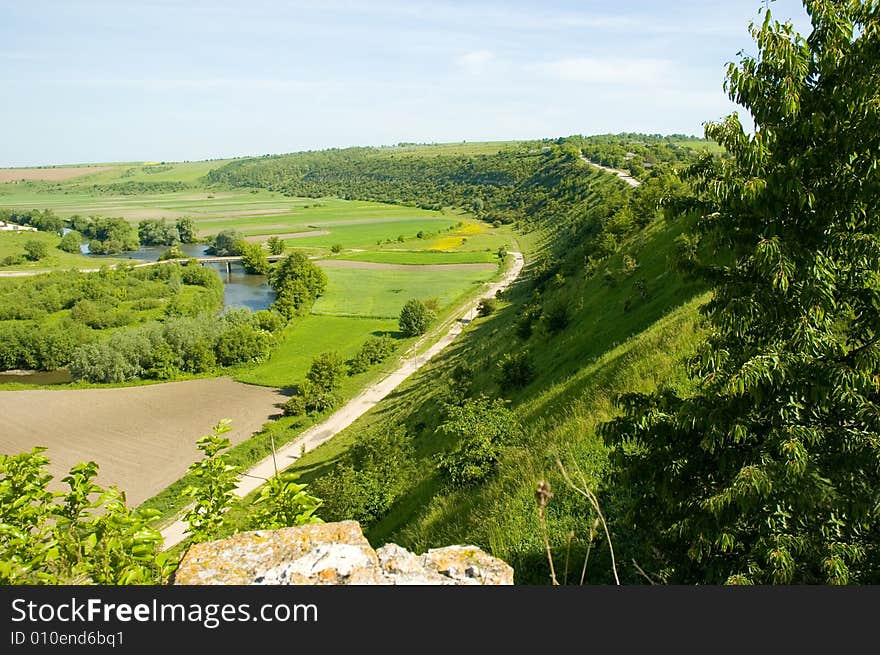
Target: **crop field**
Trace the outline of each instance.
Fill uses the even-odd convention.
[[[346,260],[405,265],[430,265],[480,263],[498,263],[497,251],[488,250],[480,251],[454,251],[450,252],[433,250],[376,250],[378,251],[354,252],[347,253],[342,257]]]
[[[0,183],[37,180],[46,181],[56,181],[65,180],[114,169],[110,166],[105,167],[86,166],[82,167],[53,167],[31,168],[0,168]]]
[[[171,193],[135,195],[102,195],[85,192],[76,187],[65,193],[47,193],[24,186],[0,184],[0,208],[27,210],[34,209],[51,209],[61,217],[95,215],[121,217],[133,223],[146,219],[166,219],[172,221],[183,216],[195,219],[201,237],[234,228],[246,236],[271,235],[275,234],[289,237],[292,233],[319,232],[298,245],[326,247],[339,243],[346,247],[360,247],[375,245],[377,241],[394,240],[401,236],[412,240],[420,232],[434,234],[452,228],[460,219],[440,212],[374,202],[350,201],[332,198],[292,198],[266,191],[252,192],[248,191],[212,192],[189,190]]]
[[[437,298],[441,307],[489,279],[497,270],[497,264],[454,264],[435,267],[375,264],[368,268],[338,266],[345,260],[332,260],[318,263],[323,264],[328,277],[327,293],[316,301],[313,312],[318,314],[396,318],[405,302],[411,298]],[[381,268],[387,266],[395,268]]]
[[[198,458],[195,440],[210,431],[212,423],[224,417],[232,419],[233,430],[228,435],[234,444],[245,440],[272,417],[280,414],[280,406],[287,398],[276,390],[237,383],[227,377],[115,389],[81,389],[0,391],[0,414],[3,418],[3,429],[0,433],[0,453],[16,453],[26,451],[38,445],[47,447],[51,463],[49,469],[56,477],[56,488],[60,488],[60,480],[70,467],[81,461],[95,460],[100,466],[98,484],[116,484],[126,492],[129,504],[135,505],[152,496],[182,476],[190,462]]]
[[[236,379],[247,383],[279,387],[286,387],[303,380],[314,357],[325,351],[335,351],[345,358],[352,357],[369,337],[395,333],[397,329],[397,320],[356,317],[328,316],[312,315],[294,322],[286,328],[282,336],[282,341],[276,348],[268,361],[236,375]]]

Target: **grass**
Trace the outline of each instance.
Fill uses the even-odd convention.
[[[123,260],[112,258],[103,258],[99,261],[82,255],[68,253],[57,248],[61,238],[54,233],[40,232],[0,232],[0,271],[65,269],[72,268],[99,268],[103,265],[113,266]],[[41,260],[32,262],[27,260],[20,264],[9,266],[4,266],[1,261],[8,256],[24,255],[24,243],[33,240],[41,242],[48,246],[49,253],[47,257]]]
[[[292,385],[303,380],[313,358],[322,352],[330,350],[336,351],[345,358],[353,356],[370,336],[397,332],[397,320],[311,315],[297,320],[284,329],[281,340],[268,361],[234,375],[238,381],[266,386],[283,387]]]
[[[352,252],[344,253],[337,258],[348,260],[403,265],[435,265],[473,263],[494,263],[498,262],[497,250],[454,252],[415,250],[384,250],[382,251]]]
[[[497,271],[491,266],[486,270],[451,270],[447,271],[421,270],[415,266],[410,270],[385,270],[325,268],[328,278],[327,293],[316,301],[313,311],[317,314],[370,316],[375,317],[396,318],[405,302],[412,298],[437,298],[441,306],[447,305],[454,299],[492,277]]]
[[[686,390],[689,384],[682,365],[700,340],[698,306],[707,299],[698,286],[686,284],[667,271],[667,258],[682,224],[657,224],[625,245],[624,251],[607,261],[599,273],[585,275],[582,268],[568,268],[561,282],[549,284],[541,299],[546,303],[565,302],[571,309],[570,323],[561,333],[551,335],[541,321],[525,343],[515,333],[521,305],[534,300],[527,286],[515,287],[492,316],[475,320],[458,341],[406,381],[388,398],[333,439],[298,460],[292,468],[306,483],[330,471],[362,433],[404,424],[417,453],[417,473],[406,492],[383,518],[367,528],[367,536],[374,545],[393,541],[417,552],[449,543],[475,543],[512,564],[519,582],[546,583],[546,558],[534,504],[534,490],[538,480],[549,479],[555,494],[547,515],[551,546],[558,561],[562,560],[568,534],[574,531],[582,558],[584,536],[589,531],[590,511],[583,499],[568,489],[555,470],[555,457],[561,457],[569,468],[580,467],[594,487],[601,490],[607,467],[607,453],[595,427],[616,414],[615,398],[621,392],[654,390],[661,382]],[[447,487],[435,469],[435,456],[452,446],[435,430],[443,415],[441,400],[451,371],[460,363],[474,367],[474,392],[507,398],[523,426],[524,437],[505,448],[495,476],[479,487],[457,490]],[[503,353],[527,349],[538,366],[538,375],[524,390],[501,392],[495,380],[495,363]],[[606,582],[602,548],[597,546],[591,579]],[[636,270],[622,273],[624,252],[638,261]],[[605,266],[617,274],[613,285],[602,277]],[[648,289],[643,298],[638,288]]]

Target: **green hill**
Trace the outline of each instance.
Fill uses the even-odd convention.
[[[538,481],[548,479],[555,493],[546,511],[549,541],[557,567],[582,562],[595,516],[587,501],[566,485],[555,463],[558,456],[571,471],[580,471],[600,498],[613,526],[616,490],[605,485],[606,451],[595,427],[615,415],[614,398],[622,392],[654,390],[660,382],[681,388],[688,384],[683,364],[699,340],[698,307],[706,298],[703,288],[670,272],[669,262],[684,224],[664,221],[656,207],[660,197],[681,185],[672,169],[694,159],[700,148],[686,149],[665,138],[627,135],[597,138],[596,143],[581,137],[503,147],[495,154],[432,153],[429,146],[402,157],[375,149],[359,149],[348,158],[334,154],[308,153],[234,162],[211,173],[214,183],[256,185],[297,194],[327,194],[400,201],[411,193],[431,202],[467,207],[486,220],[503,219],[518,226],[528,266],[521,280],[505,294],[492,314],[477,319],[449,349],[410,378],[390,397],[339,436],[300,459],[294,467],[325,501],[322,516],[329,520],[355,518],[368,526],[368,536],[375,544],[393,540],[417,551],[448,543],[475,543],[512,563],[520,583],[547,583],[549,570],[534,494]],[[479,484],[458,488],[446,481],[437,466],[439,456],[456,448],[457,439],[441,428],[453,405],[482,397],[504,399],[521,426],[520,433],[504,442],[491,475]],[[634,189],[589,165],[581,156],[587,146],[628,150],[652,142],[653,165],[640,171],[642,185]],[[526,357],[535,369],[531,380],[519,389],[499,384],[499,362],[506,357]],[[608,550],[596,537],[588,579],[611,581]],[[628,563],[620,575],[633,581],[639,573]],[[619,526],[614,538],[626,540],[626,526]]]

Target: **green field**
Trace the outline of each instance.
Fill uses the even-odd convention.
[[[380,250],[376,251],[346,253],[339,258],[347,260],[404,265],[433,265],[479,263],[498,263],[497,250],[479,251],[458,251],[450,252],[431,250]]]
[[[57,248],[61,238],[53,233],[29,232],[0,232],[0,271],[17,271],[77,268],[98,268],[104,265],[114,265],[122,260],[104,257],[99,260],[81,255],[68,253]],[[49,256],[39,261],[25,261],[19,264],[8,266],[1,262],[8,256],[24,255],[24,243],[33,240],[47,244]]]
[[[284,330],[281,342],[275,349],[268,361],[236,375],[236,379],[243,382],[268,386],[287,387],[303,380],[313,358],[324,351],[336,351],[345,358],[352,357],[369,337],[387,333],[394,333],[397,329],[397,320],[312,315],[295,321]]]
[[[333,268],[328,267],[324,269],[328,276],[327,294],[318,299],[313,309],[313,313],[342,316],[353,315],[362,316],[396,318],[405,302],[412,298],[437,298],[442,308],[464,293],[477,290],[480,284],[494,275],[498,269],[488,264],[485,270],[421,270],[415,266],[407,270],[388,270]]]

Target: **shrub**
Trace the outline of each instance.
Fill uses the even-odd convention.
[[[341,244],[337,243],[331,246],[331,252],[335,254],[339,253],[343,250],[343,246]]]
[[[457,445],[451,452],[440,455],[438,462],[438,467],[446,479],[455,486],[463,487],[481,482],[494,472],[503,443],[519,437],[520,428],[516,418],[501,399],[491,401],[483,397],[478,399],[465,401],[461,406],[447,406],[447,419],[439,428],[441,433],[457,441]]]
[[[271,530],[322,522],[314,513],[321,506],[322,501],[306,492],[307,485],[296,483],[297,474],[282,473],[271,478],[263,485],[257,498],[254,502],[254,513],[249,517],[248,528],[252,530]]]
[[[404,336],[408,337],[417,336],[425,333],[436,316],[422,301],[415,299],[410,299],[403,307],[399,316],[399,327]]]
[[[497,303],[495,299],[491,298],[485,298],[481,300],[477,308],[477,312],[479,316],[484,317],[488,316],[495,312],[497,307]]]
[[[286,325],[286,321],[278,312],[269,310],[261,310],[254,313],[251,319],[253,325],[257,328],[273,334],[280,332]]]
[[[5,257],[2,261],[2,266],[12,266],[19,265],[24,263],[25,259],[24,255],[10,255]]]
[[[349,376],[366,371],[369,367],[385,360],[394,350],[396,346],[396,342],[393,338],[386,336],[380,337],[372,337],[366,341],[358,352],[348,363],[348,368]]]
[[[221,365],[228,366],[248,362],[260,362],[269,355],[271,344],[271,337],[267,332],[258,329],[248,323],[239,325],[233,325],[222,332],[218,337],[215,348],[216,358]]]
[[[544,312],[544,317],[548,330],[551,334],[555,334],[565,329],[568,325],[570,321],[570,314],[567,302],[560,300],[550,305]]]
[[[75,231],[69,231],[62,237],[58,246],[57,247],[61,250],[73,254],[80,254],[81,252],[82,235]]]
[[[331,392],[338,387],[344,374],[344,363],[340,355],[335,352],[326,352],[320,354],[313,359],[306,377],[309,382],[317,389],[327,392]]]
[[[68,490],[59,493],[48,489],[54,477],[46,471],[50,460],[43,454],[46,448],[35,448],[27,453],[0,456],[0,514],[3,518],[4,537],[0,545],[0,585],[39,584],[160,584],[165,582],[173,569],[173,557],[161,552],[162,536],[151,524],[158,513],[127,509],[123,492],[115,488],[104,489],[92,482],[99,468],[94,462],[76,464],[64,479]]]
[[[267,246],[271,255],[279,255],[283,254],[285,247],[284,241],[280,237],[276,236],[271,236],[267,242]]]
[[[534,365],[528,352],[526,351],[522,351],[515,353],[508,353],[504,354],[498,363],[498,373],[497,380],[500,386],[504,389],[516,389],[524,387],[530,383],[534,377],[536,372]]]
[[[48,247],[45,242],[34,240],[29,240],[24,243],[25,257],[30,261],[38,261],[47,257],[49,252]]]
[[[173,245],[167,250],[159,256],[158,261],[164,261],[176,259],[182,259],[186,258],[186,255],[181,248],[177,245]]]
[[[312,383],[307,380],[297,386],[295,393],[283,406],[283,413],[287,416],[300,416],[306,414],[319,413],[331,410],[340,402],[340,398],[334,391],[325,389]]]
[[[323,499],[322,516],[329,520],[354,519],[365,525],[370,525],[387,514],[396,500],[408,490],[415,469],[413,445],[402,427],[396,426],[385,432],[373,432],[363,435],[351,448],[346,461],[318,479],[312,484],[314,493]]]

